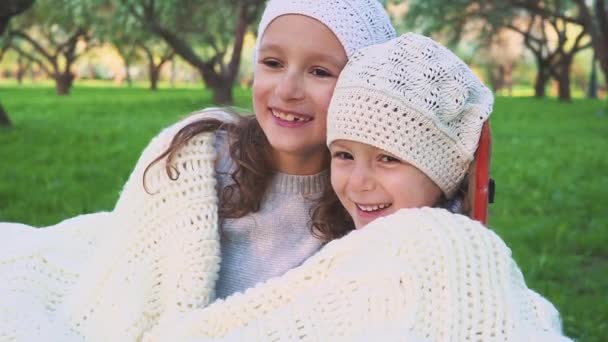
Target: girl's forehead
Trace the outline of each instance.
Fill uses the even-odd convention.
[[[343,139],[334,140],[329,146],[331,148],[347,148],[359,150],[364,151],[370,151],[389,155],[394,156],[391,153],[382,149],[367,143],[353,140]]]
[[[341,69],[346,64],[347,58],[346,53],[341,43],[333,32],[322,23],[312,18],[301,15],[288,14],[279,17],[272,21],[261,38],[259,46],[259,53],[271,52],[288,53],[293,52],[299,55],[306,55],[306,59],[313,59],[330,63]]]
[[[300,45],[309,41],[325,42],[329,41],[336,42],[341,46],[339,39],[331,29],[321,22],[311,17],[297,14],[288,14],[277,17],[270,23],[264,32],[262,37],[259,37],[261,45],[265,44],[269,40],[275,40],[279,38],[287,38],[289,43],[296,45]]]

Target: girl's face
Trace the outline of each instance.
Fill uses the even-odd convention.
[[[267,27],[260,44],[255,65],[255,76],[253,86],[253,106],[258,120],[273,149],[273,160],[278,171],[291,174],[315,174],[327,166],[327,150],[325,146],[327,109],[339,74],[347,61],[347,57],[341,44],[336,37],[326,26],[311,18],[299,15],[284,15],[276,19]]]
[[[442,191],[431,179],[418,169],[410,164],[400,160],[389,153],[366,144],[345,140],[337,140],[330,145],[331,158],[331,183],[340,201],[353,219],[357,230],[377,218],[388,215],[402,208],[412,208],[436,205],[441,197]]]

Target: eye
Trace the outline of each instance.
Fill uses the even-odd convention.
[[[398,159],[394,157],[387,155],[381,155],[379,159],[379,161],[386,163],[401,163],[401,160]]]
[[[353,160],[354,158],[350,153],[342,151],[338,151],[332,154],[332,159],[347,160]]]
[[[271,58],[266,58],[261,61],[261,63],[267,67],[274,69],[277,68],[281,67],[283,65],[278,60]]]
[[[312,74],[315,76],[324,78],[327,77],[331,77],[333,76],[330,72],[325,69],[316,67],[311,70],[311,74]]]

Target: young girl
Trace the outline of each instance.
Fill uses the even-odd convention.
[[[86,215],[65,221],[50,229],[34,230],[18,225],[2,225],[0,253],[0,336],[17,340],[135,340],[156,323],[161,315],[181,313],[206,305],[216,297],[225,297],[283,273],[300,264],[332,237],[331,232],[312,235],[310,213],[322,191],[329,186],[329,154],[325,145],[327,109],[337,77],[348,59],[357,49],[394,38],[394,30],[382,6],[375,0],[271,0],[264,11],[258,31],[253,97],[255,116],[239,118],[220,110],[202,111],[163,131],[146,148],[112,212]],[[319,227],[327,222],[315,222]]]
[[[221,233],[221,264],[219,278],[215,288],[218,297],[223,298],[237,291],[241,291],[298,265],[320,248],[325,241],[334,237],[331,233],[312,235],[310,212],[321,192],[329,186],[328,176],[329,156],[325,143],[326,133],[326,112],[338,76],[348,57],[361,47],[386,41],[395,36],[389,18],[377,0],[335,1],[275,1],[269,2],[260,22],[256,47],[253,90],[253,107],[256,117],[242,118],[235,123],[213,123],[206,118],[207,113],[200,115],[198,120],[186,125],[176,134],[170,147],[157,160],[167,157],[169,166],[183,143],[195,135],[212,128],[220,129],[215,144],[219,157],[216,170],[219,174]]]
[[[387,43],[363,49],[352,57],[340,76],[328,113],[328,143],[332,153],[331,172],[332,185],[358,230],[329,243],[301,266],[248,290],[184,315],[165,316],[143,339],[151,341],[181,340],[216,341],[264,340],[281,341],[361,340],[412,341],[564,341],[557,312],[549,302],[528,288],[507,247],[491,230],[464,216],[433,207],[452,197],[459,187],[475,152],[482,125],[492,111],[493,95],[460,59],[431,39],[415,34],[407,34]]]

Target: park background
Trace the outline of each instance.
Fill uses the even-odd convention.
[[[230,105],[251,109],[252,51],[263,1],[177,0],[2,0],[0,7],[0,171],[0,221],[15,221],[43,227],[82,213],[111,210],[143,147],[163,128],[195,110],[214,105]],[[398,32],[413,31],[428,34],[457,52],[496,93],[495,109],[491,118],[493,141],[492,177],[497,181],[496,203],[490,206],[489,226],[505,240],[526,277],[528,285],[551,300],[560,311],[566,333],[579,341],[605,341],[608,337],[608,172],[608,108],[606,96],[608,68],[608,3],[603,0],[557,1],[500,0],[413,1],[384,1]]]

